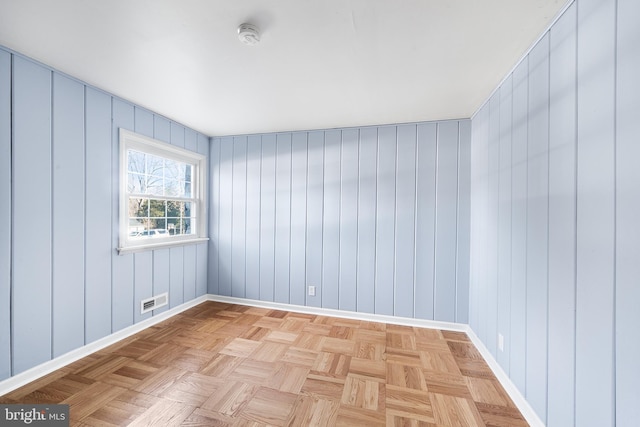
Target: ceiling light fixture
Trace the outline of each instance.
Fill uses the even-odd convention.
[[[260,34],[259,29],[257,26],[247,23],[242,23],[238,28],[238,36],[240,41],[245,44],[251,46],[258,44],[260,40]]]

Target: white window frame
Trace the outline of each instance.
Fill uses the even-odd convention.
[[[117,249],[119,254],[123,254],[161,248],[195,244],[208,241],[207,228],[207,194],[206,185],[207,181],[206,156],[147,137],[124,129],[119,129],[119,143],[120,165],[119,174],[120,181],[119,192],[119,244]],[[146,239],[134,239],[129,236],[129,228],[128,208],[129,204],[128,181],[128,162],[127,153],[129,149],[182,162],[192,164],[192,196],[196,204],[196,216],[195,233],[187,235],[175,235],[168,237],[157,237]]]

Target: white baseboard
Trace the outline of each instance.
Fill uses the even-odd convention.
[[[271,302],[233,297],[214,295],[208,294],[208,300],[249,306],[309,314],[321,315],[342,318],[369,321],[384,323],[428,328],[445,330],[467,332],[466,325],[455,323],[393,316],[349,311],[316,307],[304,306],[283,303]]]
[[[545,423],[541,420],[519,390],[511,380],[484,344],[471,328],[469,325],[465,325],[467,334],[473,343],[479,351],[493,372],[496,377],[531,427],[545,427]]]
[[[323,308],[304,306],[231,297],[214,295],[207,295],[209,301],[221,302],[303,313],[377,322],[444,330],[465,332],[473,343],[478,349],[498,380],[527,421],[533,427],[544,427],[545,425],[532,408],[490,352],[473,331],[468,324],[463,324],[420,319],[399,317],[376,314],[354,312]]]
[[[533,427],[544,427],[544,424],[486,347],[469,326],[464,324],[392,316],[295,305],[207,294],[114,333],[0,382],[0,396],[8,393],[39,378],[143,330],[205,301],[213,301],[310,314],[402,325],[453,331],[465,332],[473,343],[478,349],[498,380],[504,388],[527,421]]]
[[[179,313],[197,305],[207,300],[207,295],[203,295],[188,302],[139,322],[74,350],[20,373],[0,382],[0,396],[8,393],[16,389],[67,365],[115,343],[169,318]]]

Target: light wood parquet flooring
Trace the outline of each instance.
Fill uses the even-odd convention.
[[[168,425],[203,426],[468,426],[523,426],[527,424],[467,336],[463,333],[312,315],[213,302],[205,302],[135,335],[69,365],[0,398],[0,403],[65,403],[70,405],[71,426],[163,426]]]

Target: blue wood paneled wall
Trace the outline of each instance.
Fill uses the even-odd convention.
[[[466,323],[468,318],[470,142],[470,120],[214,138],[211,150],[211,230],[209,293],[327,308]],[[307,285],[316,285],[316,296],[307,296]]]
[[[207,244],[159,250],[119,256],[115,251],[118,233],[118,128],[124,128],[208,155],[210,139],[183,126],[105,93],[6,50],[0,49],[0,228],[0,380],[4,379],[131,325],[153,314],[140,315],[139,304],[141,299],[169,291],[171,308],[207,292]]]
[[[640,3],[634,0],[576,0],[550,29],[472,120],[471,171],[471,241],[470,324],[543,420],[550,426],[636,426],[640,417],[639,381],[640,325],[640,226],[640,177],[638,136],[640,132],[640,54]],[[504,352],[497,348],[497,334],[505,335]]]

